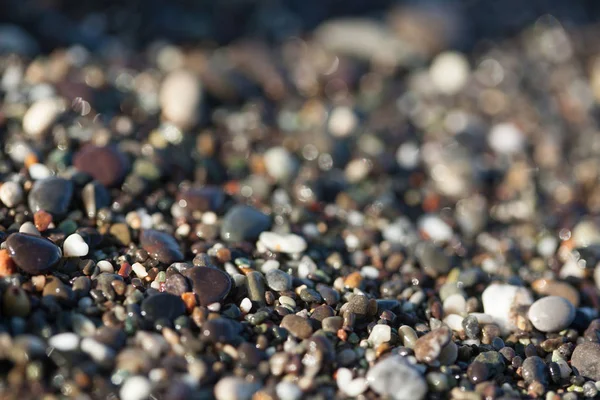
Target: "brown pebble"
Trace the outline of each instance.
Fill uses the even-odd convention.
[[[186,304],[186,309],[189,313],[193,311],[197,304],[196,297],[194,293],[192,292],[186,292],[181,295],[182,301],[183,299],[185,306]]]
[[[442,350],[450,341],[452,336],[452,332],[448,327],[444,326],[423,336],[416,341],[414,349],[417,360],[429,363],[433,362],[439,357]]]
[[[363,279],[360,273],[360,272],[357,271],[350,274],[344,279],[344,283],[345,287],[353,289],[359,287]]]
[[[313,333],[313,329],[310,323],[307,319],[301,317],[293,314],[285,316],[282,320],[280,326],[284,328],[290,332],[294,336],[301,339],[306,339],[310,337]]]
[[[46,230],[53,220],[52,215],[44,210],[39,210],[35,212],[33,216],[34,224],[36,228],[39,232],[43,232]]]
[[[223,263],[227,262],[231,260],[231,253],[229,249],[225,248],[221,248],[217,251],[216,255],[218,260]]]
[[[7,249],[0,249],[0,277],[8,276],[16,273],[17,271],[16,266],[14,262],[10,256]]]
[[[43,275],[35,275],[37,276],[32,276],[31,281],[36,291],[41,292],[43,289],[45,285],[46,281],[46,277]]]
[[[129,263],[125,262],[123,263],[122,263],[118,273],[121,277],[126,278],[130,275],[132,271],[132,267]]]

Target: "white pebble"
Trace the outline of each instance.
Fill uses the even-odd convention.
[[[250,312],[252,308],[252,303],[250,299],[246,297],[241,301],[240,305],[240,309],[243,313],[247,313],[246,314]]]
[[[250,400],[252,396],[260,387],[258,383],[252,383],[248,382],[242,378],[234,376],[228,376],[220,379],[214,388],[214,394],[217,400]]]
[[[361,181],[367,177],[372,169],[372,165],[370,161],[366,159],[360,158],[351,160],[346,166],[345,171],[345,176],[349,183],[357,183]]]
[[[333,136],[340,137],[345,137],[352,133],[355,128],[357,124],[358,120],[354,112],[348,107],[340,106],[333,109],[330,116],[328,124],[329,130]]]
[[[275,260],[267,260],[262,264],[261,269],[262,273],[265,274],[268,272],[272,270],[279,269],[280,265],[279,261]]]
[[[306,256],[306,255],[302,257],[298,266],[298,277],[302,279],[306,278],[317,270],[317,266],[315,262],[308,256]]]
[[[399,165],[404,168],[409,169],[415,168],[418,164],[420,156],[420,150],[418,144],[412,142],[408,142],[401,145],[398,149],[396,153],[396,160]]]
[[[549,257],[554,254],[556,250],[558,245],[558,241],[555,237],[551,236],[546,236],[539,240],[537,246],[537,250],[540,255],[544,257]]]
[[[221,304],[219,302],[215,302],[208,305],[207,307],[209,310],[210,311],[215,312],[219,312],[221,308]]]
[[[600,264],[597,264],[594,271],[594,278],[596,285],[597,288],[600,289]]]
[[[89,247],[88,245],[79,234],[75,233],[68,236],[65,240],[63,244],[63,252],[65,257],[81,257],[87,255],[89,251]]]
[[[520,152],[523,148],[525,143],[525,139],[522,131],[513,123],[500,123],[492,127],[489,134],[488,141],[491,148],[498,153],[507,154],[512,154]]]
[[[81,342],[81,350],[86,353],[94,360],[101,363],[115,357],[114,350],[109,347],[101,343],[96,340],[89,337],[85,337]]]
[[[383,343],[391,341],[391,327],[387,325],[381,324],[376,324],[373,328],[369,336],[369,340],[373,345],[373,347],[376,347]]]
[[[143,279],[148,276],[148,274],[145,267],[141,264],[139,263],[135,263],[132,265],[132,269],[138,278]]]
[[[477,318],[478,322],[480,325],[484,325],[494,323],[494,319],[491,315],[483,313],[479,313],[476,312],[468,314]]]
[[[284,182],[290,179],[295,175],[298,165],[297,161],[288,150],[283,147],[273,147],[266,151],[264,155],[264,162],[266,170],[269,176],[280,182]]]
[[[53,348],[57,349],[61,351],[70,351],[75,350],[79,346],[80,338],[77,334],[70,332],[66,332],[64,333],[56,334],[48,339],[48,344]]]
[[[291,234],[281,235],[274,232],[267,231],[261,233],[258,241],[271,251],[292,254],[300,253],[306,250],[307,244],[304,238],[295,234]]]
[[[378,279],[379,275],[379,271],[376,267],[372,266],[365,266],[361,268],[361,274],[364,278],[371,279]]]
[[[504,333],[517,330],[514,310],[517,307],[530,305],[534,302],[532,296],[528,289],[521,287],[505,284],[492,284],[486,288],[482,294],[483,311],[493,317],[495,323],[499,325],[501,329]]]
[[[201,221],[203,224],[210,225],[214,225],[217,221],[218,217],[217,217],[216,213],[215,213],[211,211],[208,211],[203,213],[201,217]]]
[[[151,390],[151,386],[150,382],[146,377],[137,375],[138,376],[132,376],[127,379],[122,386],[119,393],[122,400],[142,400],[146,399],[150,396]]]
[[[40,233],[32,222],[28,221],[27,221],[20,226],[19,231],[21,233],[32,234],[30,235],[40,236]]]
[[[46,131],[54,122],[60,114],[61,108],[57,100],[45,98],[45,99],[39,100],[32,104],[24,115],[22,123],[23,129],[27,135],[37,137]]]
[[[197,121],[199,113],[199,106],[202,99],[201,84],[197,76],[190,72],[185,70],[177,70],[168,74],[162,83],[159,96],[159,100],[162,111],[163,117],[177,126],[181,129],[186,129],[194,125]]]
[[[464,87],[468,80],[470,72],[470,68],[469,63],[465,56],[460,53],[448,51],[440,54],[433,60],[429,70],[429,75],[432,82],[439,91],[445,94],[452,95],[457,93]]]
[[[40,163],[36,163],[31,165],[28,169],[29,174],[32,179],[35,180],[39,180],[47,178],[51,176],[52,175],[52,171],[45,165]]]
[[[9,181],[3,183],[0,187],[0,200],[8,207],[12,207],[20,203],[23,199],[23,190],[20,184],[16,182]]]
[[[452,238],[453,232],[452,228],[444,221],[439,217],[435,215],[424,215],[419,221],[418,225],[420,230],[422,231],[434,241],[444,242],[448,241]]]
[[[600,244],[600,230],[597,228],[596,223],[590,220],[583,220],[574,227],[572,231],[572,239],[574,247],[585,247],[596,244]]]
[[[101,272],[114,273],[114,268],[112,264],[109,261],[105,260],[101,260],[96,264],[100,271]]]
[[[445,317],[443,321],[450,328],[454,331],[455,331],[459,332],[464,330],[463,325],[462,327],[462,322],[464,318],[462,316],[455,314],[450,314]]]
[[[465,311],[466,307],[466,301],[464,297],[460,294],[453,294],[446,298],[443,303],[443,307],[445,315],[452,314],[461,314]]]
[[[277,384],[276,388],[276,392],[277,396],[280,400],[298,400],[302,398],[303,393],[301,389],[295,383],[286,381],[282,381]]]

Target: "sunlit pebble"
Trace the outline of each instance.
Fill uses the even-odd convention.
[[[184,224],[186,223],[183,224],[178,226],[176,232],[176,234],[180,237],[186,237],[190,234],[191,230],[191,228],[189,224]]]
[[[151,390],[151,384],[149,380],[145,377],[140,375],[128,377],[126,381],[123,384],[119,392],[121,400],[141,400],[146,399],[150,396]]]
[[[97,266],[101,272],[114,273],[114,269],[113,264],[106,260],[100,260],[99,262],[98,260]]]
[[[268,272],[272,270],[279,269],[280,265],[279,261],[275,260],[266,260],[261,266],[260,268],[262,273],[265,274]]]
[[[23,78],[23,67],[19,64],[11,64],[6,67],[2,76],[2,80],[0,81],[0,85],[4,91],[9,92],[13,90],[17,89]]]
[[[563,265],[559,273],[559,277],[562,279],[565,279],[569,277],[580,278],[584,278],[586,274],[585,265],[581,265],[579,261],[583,261],[572,255],[569,255],[568,259]]]
[[[217,302],[215,303],[209,304],[207,307],[209,311],[215,312],[219,312],[221,308],[221,304]]]
[[[345,137],[353,132],[358,122],[358,119],[350,107],[340,106],[332,110],[329,120],[328,124],[328,128],[332,135],[338,137]]]
[[[138,278],[143,279],[148,276],[148,274],[145,267],[140,263],[135,263],[132,265],[132,269]]]
[[[156,280],[155,280],[150,283],[151,288],[158,290],[159,292],[161,288],[161,284]]]
[[[36,163],[29,166],[28,170],[30,177],[34,180],[41,180],[46,178],[52,175],[52,171],[45,165],[40,163]]]
[[[243,313],[247,313],[246,314],[250,312],[252,308],[252,301],[248,298],[246,297],[241,301],[240,305],[240,309]]]
[[[345,238],[345,243],[347,248],[351,250],[358,248],[360,244],[360,240],[359,239],[356,235],[352,234],[348,234]]]
[[[61,113],[62,108],[60,104],[56,99],[47,98],[38,101],[32,104],[25,114],[22,121],[23,129],[28,136],[37,137],[49,129]]]
[[[523,150],[525,143],[525,138],[523,133],[514,123],[500,123],[492,127],[489,134],[488,141],[491,148],[495,151],[502,154],[512,154],[520,152]]]
[[[29,96],[31,102],[34,102],[45,99],[50,99],[55,96],[55,90],[53,86],[49,84],[45,83],[40,83],[32,87]]]
[[[540,255],[544,257],[549,257],[553,255],[556,251],[558,246],[558,242],[556,238],[552,236],[544,236],[537,244],[537,250]]]
[[[445,94],[452,95],[458,93],[468,81],[470,70],[469,62],[463,54],[456,52],[444,52],[435,57],[431,65],[429,71],[429,77],[438,90]]]
[[[63,243],[63,253],[65,257],[81,257],[87,255],[89,251],[89,246],[78,233],[73,233],[66,238]]]
[[[23,199],[23,190],[20,184],[16,182],[8,181],[3,183],[0,187],[0,199],[7,207],[11,208],[20,203]]]
[[[417,143],[413,142],[407,142],[398,147],[396,154],[396,160],[400,166],[409,169],[413,169],[418,165],[420,157],[420,153],[419,148]]]
[[[371,170],[372,166],[370,161],[361,157],[360,159],[354,159],[348,163],[345,169],[345,175],[347,180],[351,183],[357,183],[361,181],[366,178],[369,174]]]
[[[85,116],[89,114],[91,110],[91,107],[89,103],[80,97],[78,97],[73,100],[72,105],[72,109],[77,113],[82,116]]]
[[[159,50],[156,56],[156,62],[158,67],[163,71],[168,72],[182,67],[184,62],[184,55],[178,47],[170,45],[166,45]]]
[[[445,242],[450,240],[453,235],[453,231],[451,227],[439,217],[434,215],[425,215],[419,220],[418,225],[419,229],[423,232],[430,238],[435,241]]]
[[[27,221],[20,226],[19,231],[20,233],[24,233],[37,236],[40,236],[40,233],[33,223],[29,221]]]
[[[304,225],[303,224],[302,231],[303,235],[309,238],[315,238],[319,236],[320,234],[319,229],[317,225],[313,223],[308,223]]]
[[[444,318],[443,322],[449,326],[453,331],[455,331],[459,332],[464,330],[463,325],[462,327],[462,322],[464,318],[462,316],[455,314],[449,314]]]
[[[378,279],[379,277],[379,271],[376,267],[372,266],[365,266],[361,268],[361,276],[368,279]]]

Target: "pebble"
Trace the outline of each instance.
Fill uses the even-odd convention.
[[[53,336],[48,339],[48,344],[52,347],[61,351],[72,351],[76,350],[79,346],[80,341],[80,337],[76,334],[71,332],[63,332],[65,333],[60,333]]]
[[[370,387],[374,392],[382,396],[388,396],[395,400],[419,400],[425,398],[427,391],[427,386],[426,382],[420,373],[407,362],[404,358],[398,355],[393,355],[385,358],[377,363],[368,370],[366,377]]]
[[[149,229],[141,231],[140,238],[140,243],[143,249],[147,251],[150,256],[163,263],[168,264],[183,260],[183,256],[178,243],[172,236],[165,232]]]
[[[453,95],[459,92],[465,85],[469,79],[470,69],[468,61],[464,55],[457,52],[447,51],[436,56],[429,69],[429,77],[437,89],[444,94]]]
[[[105,187],[112,187],[121,183],[125,176],[129,168],[129,162],[125,155],[118,150],[115,145],[99,146],[88,144],[78,150],[73,157],[73,165],[79,170],[89,175]]]
[[[201,338],[211,343],[217,343],[221,342],[228,343],[232,342],[236,337],[236,332],[230,321],[223,318],[217,318],[206,321],[202,324],[201,331]]]
[[[419,230],[425,234],[429,238],[435,242],[446,242],[450,240],[453,235],[453,231],[451,227],[444,221],[439,217],[435,215],[425,215],[419,219],[418,224]]]
[[[577,345],[571,357],[571,366],[577,369],[578,373],[585,378],[595,381],[600,381],[600,364],[598,360],[600,360],[600,343],[594,342],[584,342]]]
[[[298,162],[290,152],[283,147],[273,147],[266,151],[263,157],[267,174],[278,182],[286,182],[293,178],[298,168]]]
[[[34,180],[39,180],[47,178],[51,176],[52,176],[52,172],[46,165],[38,163],[33,163],[35,164],[30,165],[28,169],[29,176]]]
[[[47,239],[37,236],[19,233],[13,233],[7,239],[5,243],[11,257],[18,267],[27,273],[33,275],[37,275],[48,271],[60,261],[62,255],[59,247]]]
[[[415,341],[414,349],[417,360],[428,363],[434,362],[440,355],[444,347],[449,344],[452,336],[452,331],[447,327],[444,326],[440,328],[428,333]]]
[[[56,217],[63,217],[68,211],[74,189],[72,182],[63,178],[55,177],[50,177],[35,182],[28,195],[28,204],[33,213],[43,209]]]
[[[4,291],[2,298],[2,314],[7,317],[24,317],[30,314],[31,308],[31,302],[27,293],[21,288],[17,286],[12,286]]]
[[[95,218],[98,211],[103,208],[107,208],[110,204],[111,200],[110,195],[105,187],[98,182],[92,181],[84,186],[81,193],[83,204],[88,217]]]
[[[0,201],[8,207],[11,208],[22,202],[24,197],[22,188],[20,184],[16,182],[8,181],[1,184],[0,187]]]
[[[293,280],[292,276],[285,272],[281,270],[277,269],[273,269],[268,271],[265,276],[268,287],[275,291],[280,292],[286,291],[292,289]]]
[[[504,372],[505,365],[501,354],[495,351],[487,351],[481,353],[474,359],[467,372],[469,377],[473,383],[478,383],[492,378]]]
[[[494,321],[504,332],[517,330],[514,312],[516,308],[533,304],[533,299],[530,293],[526,288],[505,284],[491,284],[486,288],[482,294],[482,302],[485,313],[492,317]]]
[[[236,242],[254,240],[263,232],[269,229],[271,225],[271,218],[254,208],[246,205],[236,205],[229,210],[223,218],[221,226],[221,238],[230,242]]]
[[[347,312],[353,313],[360,316],[362,315],[366,315],[368,311],[368,306],[369,302],[368,298],[364,295],[354,294],[345,305]]]
[[[379,324],[374,326],[369,336],[369,340],[373,345],[373,347],[376,347],[383,343],[389,342],[391,339],[391,327],[388,325]]]
[[[99,363],[103,363],[107,361],[112,360],[115,356],[114,350],[107,346],[101,343],[96,340],[89,337],[85,337],[81,342],[81,350],[86,353],[94,360]]]
[[[524,148],[525,142],[525,138],[523,133],[514,123],[501,123],[493,126],[490,131],[488,141],[491,148],[498,153],[503,154],[514,154],[520,152]]]
[[[443,303],[443,307],[445,315],[452,314],[463,314],[466,310],[466,301],[464,297],[460,294],[455,294],[446,298]]]
[[[311,336],[313,332],[313,328],[308,320],[299,316],[293,314],[289,314],[284,317],[281,322],[280,327],[284,328],[290,332],[294,336],[300,339],[307,339]]]
[[[202,88],[201,83],[197,76],[190,71],[178,69],[169,73],[162,83],[160,88],[159,99],[163,117],[177,126],[181,129],[187,129],[195,125],[200,114],[200,107],[202,100]]]
[[[548,385],[549,381],[549,372],[547,366],[542,358],[535,356],[525,358],[522,367],[522,372],[521,374],[526,383],[530,383],[534,381],[538,381],[544,385]]]
[[[333,317],[329,317],[325,318],[321,321],[323,330],[327,332],[336,332],[340,329],[342,328],[343,322],[343,318],[339,316],[331,316]]]
[[[263,275],[259,272],[255,271],[250,271],[246,276],[246,284],[249,297],[251,300],[260,304],[263,304],[265,300],[265,284]]]
[[[123,384],[119,392],[121,400],[142,400],[146,399],[150,396],[152,387],[150,381],[146,377],[139,375],[128,377]]]
[[[45,98],[37,101],[31,105],[23,117],[22,124],[24,132],[28,135],[34,138],[38,138],[49,129],[52,124],[54,123],[61,113],[61,107],[60,103],[57,99],[49,98]]]
[[[165,283],[165,291],[174,295],[179,296],[189,291],[190,289],[187,278],[179,273],[171,273],[173,274],[168,274]]]
[[[232,286],[231,278],[224,272],[218,269],[209,267],[194,267],[185,271],[184,275],[191,281],[193,290],[198,297],[201,305],[207,306],[213,303],[217,303],[223,301],[227,296]]]
[[[276,385],[275,391],[277,396],[280,400],[298,400],[302,398],[303,394],[302,389],[296,384],[292,382],[282,381]]]
[[[219,211],[222,207],[225,201],[225,195],[222,189],[218,187],[207,185],[209,186],[193,187],[183,190],[177,194],[176,200],[178,205],[183,209],[186,216],[191,216],[193,212]]]
[[[432,243],[430,242],[423,242],[418,244],[415,250],[415,254],[421,266],[426,274],[433,277],[437,277],[441,274],[446,274],[450,269],[450,261],[443,251]]]
[[[575,308],[569,301],[562,297],[556,296],[547,296],[538,300],[531,305],[528,312],[528,317],[536,329],[545,332],[557,332],[567,328],[572,323],[575,318]]]
[[[79,234],[75,233],[68,236],[63,243],[63,255],[66,257],[82,257],[87,255],[89,251],[89,247],[88,245]]]
[[[144,299],[141,305],[141,314],[147,319],[151,321],[156,321],[160,319],[165,319],[171,321],[184,314],[186,310],[185,305],[181,297],[168,293],[156,293],[158,294],[151,295]]]
[[[214,395],[217,400],[251,400],[253,394],[260,389],[260,384],[248,382],[241,377],[228,376],[220,379],[214,387]]]
[[[268,231],[266,232],[262,232],[259,236],[259,242],[265,246],[269,251],[293,254],[301,253],[306,250],[307,246],[305,239],[298,235],[293,234],[281,235],[277,233]]]
[[[21,225],[19,229],[19,233],[22,233],[37,236],[41,236],[40,233],[33,223],[29,221],[28,221]]]

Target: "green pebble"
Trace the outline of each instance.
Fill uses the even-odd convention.
[[[67,235],[68,235],[74,234],[78,227],[75,221],[68,219],[66,219],[59,224],[58,229]]]
[[[133,169],[133,173],[149,181],[154,181],[159,179],[161,175],[160,169],[157,166],[157,165],[150,161],[145,159],[137,159],[134,164]]]

